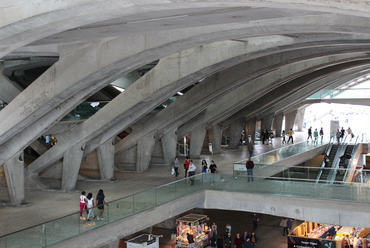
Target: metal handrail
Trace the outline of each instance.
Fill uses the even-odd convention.
[[[328,144],[325,151],[325,155],[328,156],[331,149],[335,140],[335,136],[331,136]],[[321,169],[316,179],[316,182],[318,182],[322,174],[322,171]],[[321,167],[322,170],[325,167],[325,156],[322,162],[320,167]],[[333,143],[332,141],[333,138]]]

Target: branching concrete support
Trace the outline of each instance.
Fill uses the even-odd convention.
[[[283,113],[278,113],[280,114],[276,114],[274,118],[273,124],[275,131],[276,137],[281,137],[282,129],[283,117],[284,117]]]
[[[230,127],[230,147],[233,148],[237,148],[240,143],[241,132],[243,129],[244,128],[242,119],[240,119],[233,122]]]
[[[218,125],[217,124],[212,126],[212,135],[213,139],[212,140],[212,144],[213,154],[217,154],[221,153],[221,149],[222,135],[222,128]]]
[[[302,131],[303,129],[304,116],[305,112],[305,107],[298,109],[296,118],[295,123],[297,127],[297,131]]]
[[[293,129],[295,121],[297,114],[297,110],[293,110],[287,113],[285,113],[285,131],[287,132],[291,129]]]
[[[152,155],[154,148],[155,142],[154,133],[150,133],[140,139],[137,144],[137,158],[136,171],[138,172],[142,172],[146,171],[149,167],[151,160]]]
[[[19,205],[24,201],[25,194],[24,189],[24,165],[23,152],[17,154],[6,162],[4,165],[5,175],[11,204],[18,206]]]
[[[172,163],[175,159],[177,151],[177,136],[175,132],[175,129],[171,129],[170,131],[166,133],[161,137],[161,141],[163,153],[164,161],[169,165],[173,164]]]
[[[109,180],[113,178],[114,176],[114,161],[115,147],[113,143],[113,139],[106,141],[104,144],[100,145],[97,149],[97,153],[99,168],[102,181],[103,180]]]
[[[271,130],[272,124],[274,117],[272,114],[268,114],[270,115],[264,116],[261,120],[261,129],[264,130]]]
[[[246,134],[251,136],[252,141],[254,142],[255,138],[255,131],[256,125],[256,121],[253,117],[253,119],[249,119],[246,123],[245,130],[246,128]],[[250,142],[249,140],[248,142]]]
[[[206,133],[206,129],[203,125],[196,128],[191,131],[190,150],[190,157],[193,158],[199,158],[201,154],[201,152],[203,145]]]
[[[76,185],[79,173],[80,167],[84,153],[85,145],[83,144],[76,144],[64,153],[63,161],[62,180],[62,184],[61,189],[64,191],[70,191],[74,189]]]

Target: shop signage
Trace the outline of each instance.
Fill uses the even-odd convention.
[[[288,239],[288,248],[336,248],[336,243],[332,241],[326,240],[305,238],[299,237],[289,236]]]

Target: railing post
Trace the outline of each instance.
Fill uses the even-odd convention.
[[[45,224],[42,224],[41,231],[41,245],[43,248],[47,246],[46,237],[46,228]]]

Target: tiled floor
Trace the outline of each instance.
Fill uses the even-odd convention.
[[[74,213],[79,210],[79,192],[83,190],[90,192],[96,193],[100,188],[104,189],[107,201],[113,200],[166,183],[176,180],[170,173],[169,167],[157,166],[150,168],[146,173],[119,173],[115,176],[119,179],[115,183],[96,181],[79,181],[75,192],[66,193],[57,191],[26,191],[26,201],[31,203],[30,205],[23,207],[16,208],[12,207],[4,207],[0,208],[0,236],[22,229]],[[232,174],[233,162],[242,160],[247,158],[247,148],[244,146],[234,150],[228,149],[224,149],[222,153],[214,156],[205,155],[200,159],[214,159],[221,173]],[[257,155],[281,147],[280,139],[275,139],[272,145],[265,145],[257,144],[255,147],[255,155]],[[6,188],[0,188],[0,200],[7,200],[7,192]],[[303,141],[306,135],[299,132],[296,136],[296,142]],[[179,178],[184,176],[183,168],[180,168],[180,174]],[[200,160],[194,162],[199,168]]]

